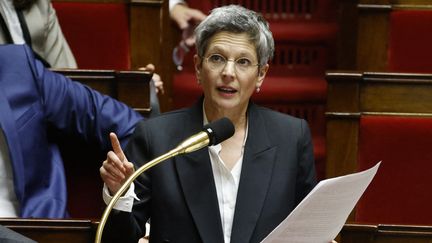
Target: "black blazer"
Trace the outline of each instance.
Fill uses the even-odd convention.
[[[306,121],[251,104],[248,109],[248,136],[245,147],[231,238],[231,242],[259,242],[273,230],[295,207],[310,191],[316,184],[313,154],[310,132]],[[170,159],[148,170],[135,181],[135,191],[140,201],[135,201],[132,214],[113,210],[106,227],[104,239],[112,239],[116,242],[136,242],[142,236],[146,219],[151,218],[150,242],[170,242],[191,243],[195,242],[220,243],[224,241],[215,185],[208,150],[205,148],[195,152]],[[198,102],[195,106],[165,114],[139,123],[126,149],[126,156],[138,167],[175,147],[186,138],[200,131],[203,125],[202,102]]]

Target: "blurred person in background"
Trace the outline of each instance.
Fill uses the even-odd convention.
[[[0,5],[0,44],[27,44],[34,52],[36,57],[48,67],[63,68],[77,68],[77,64],[69,46],[63,34],[55,11],[50,0],[1,0]]]

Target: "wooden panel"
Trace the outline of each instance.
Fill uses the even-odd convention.
[[[326,78],[328,82],[327,94],[327,112],[358,112],[360,106],[358,98],[359,90],[359,81],[362,77],[360,73],[351,72],[353,73],[345,72],[340,73],[336,72],[330,72],[326,74]]]
[[[70,78],[75,81],[77,81],[89,86],[102,93],[110,96],[123,102],[138,111],[144,115],[148,115],[150,111],[150,80],[153,74],[143,71],[125,71],[103,70],[64,69],[51,69],[54,71],[62,74]]]
[[[432,91],[432,75],[428,74],[413,74],[391,73],[369,73],[365,72],[360,85],[361,87],[360,96],[361,98],[361,112],[402,113],[412,113],[412,115],[417,115],[420,113],[432,113],[432,96],[430,95]]]
[[[358,19],[358,15],[357,0],[345,0],[339,2],[339,10],[338,15],[339,29],[337,37],[337,69],[342,70],[355,70],[356,66],[357,46],[357,39]]]
[[[331,115],[327,112],[327,124],[326,145],[327,151],[326,162],[326,178],[330,178],[348,174],[356,171],[357,167],[356,163],[357,159],[358,133],[358,117],[351,115]]]
[[[169,15],[168,4],[168,0],[131,0],[130,15],[130,24],[132,67],[133,69],[143,67],[149,63],[154,64],[156,68],[155,72],[159,74],[164,84],[165,95],[159,95],[161,110],[166,111],[171,109],[172,84],[172,74],[174,69],[174,65],[172,59],[172,54],[173,46],[171,21]]]
[[[52,0],[52,2],[81,2],[98,3],[127,3],[131,1],[129,0]]]
[[[150,111],[150,87],[149,83],[152,75],[150,73],[139,71],[119,71],[116,73],[117,83],[117,97],[120,101],[124,101],[128,105],[141,112],[146,112]]]
[[[162,36],[163,22],[161,18],[163,1],[157,0],[152,0],[142,1],[132,0],[130,8],[130,20],[131,48],[132,64],[134,69],[144,66],[148,63],[152,63],[156,65],[160,63],[161,53],[161,40],[158,36]]]
[[[388,0],[391,4],[398,5],[418,5],[416,6],[423,7],[420,5],[431,5],[431,1],[429,0]]]
[[[345,224],[345,225],[339,234],[340,235],[340,239],[342,243],[355,243],[359,242],[366,243],[370,243],[374,242],[374,234],[377,230],[377,226],[373,225],[361,225],[349,224]]]
[[[432,226],[425,226],[403,225],[373,225],[351,224],[346,224],[340,233],[342,243],[432,243]]]
[[[87,243],[94,242],[95,234],[97,227],[97,222],[88,220],[60,220],[38,219],[17,219],[0,219],[0,224],[38,242],[45,243],[56,243],[60,242],[65,243]]]
[[[346,113],[372,113],[376,112],[385,113],[411,113],[414,115],[421,113],[432,114],[432,96],[430,95],[432,91],[432,74],[416,74],[363,72],[328,72],[326,76],[328,83],[328,103],[327,112]]]
[[[387,66],[387,55],[389,20],[389,13],[391,9],[389,6],[382,6],[375,8],[371,8],[365,5],[359,5],[358,33],[357,50],[357,70],[370,71],[385,71]]]
[[[390,83],[366,83],[362,89],[362,110],[370,112],[410,113],[414,111],[420,113],[429,113],[432,109],[432,84]],[[417,101],[422,100],[422,103]]]

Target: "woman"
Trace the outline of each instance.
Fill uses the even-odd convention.
[[[258,14],[239,6],[231,5],[215,9],[195,30],[197,54],[194,58],[197,79],[203,90],[203,98],[193,107],[168,113],[141,123],[137,126],[124,155],[112,134],[114,152],[109,153],[101,168],[101,176],[105,183],[104,196],[117,192],[124,181],[133,171],[134,166],[138,167],[173,148],[185,138],[199,131],[205,123],[227,116],[235,125],[235,134],[220,144],[185,155],[174,157],[144,173],[121,199],[131,201],[117,204],[109,219],[103,239],[121,242],[136,242],[143,234],[145,222],[151,217],[150,242],[259,242],[279,224],[309,192],[315,185],[314,162],[309,128],[305,121],[255,105],[250,100],[253,93],[259,91],[269,67],[268,62],[274,50],[274,41],[267,22]],[[140,199],[131,204],[135,196]],[[127,158],[135,163],[130,163]]]

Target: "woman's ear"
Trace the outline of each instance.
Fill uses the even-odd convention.
[[[195,76],[196,74],[197,83],[200,84],[201,84],[201,76],[202,60],[197,54],[195,54],[193,60],[194,60]]]
[[[200,57],[196,54],[195,54],[193,60],[194,60],[194,64],[195,72],[198,79],[199,77],[202,65],[202,61]]]
[[[265,64],[267,65],[262,66],[259,71],[259,77],[260,79],[264,79],[265,76],[269,68],[269,64]]]
[[[259,70],[257,82],[256,87],[261,87],[261,86],[263,82],[267,72],[269,68],[269,64],[265,64],[267,65],[262,66]]]

